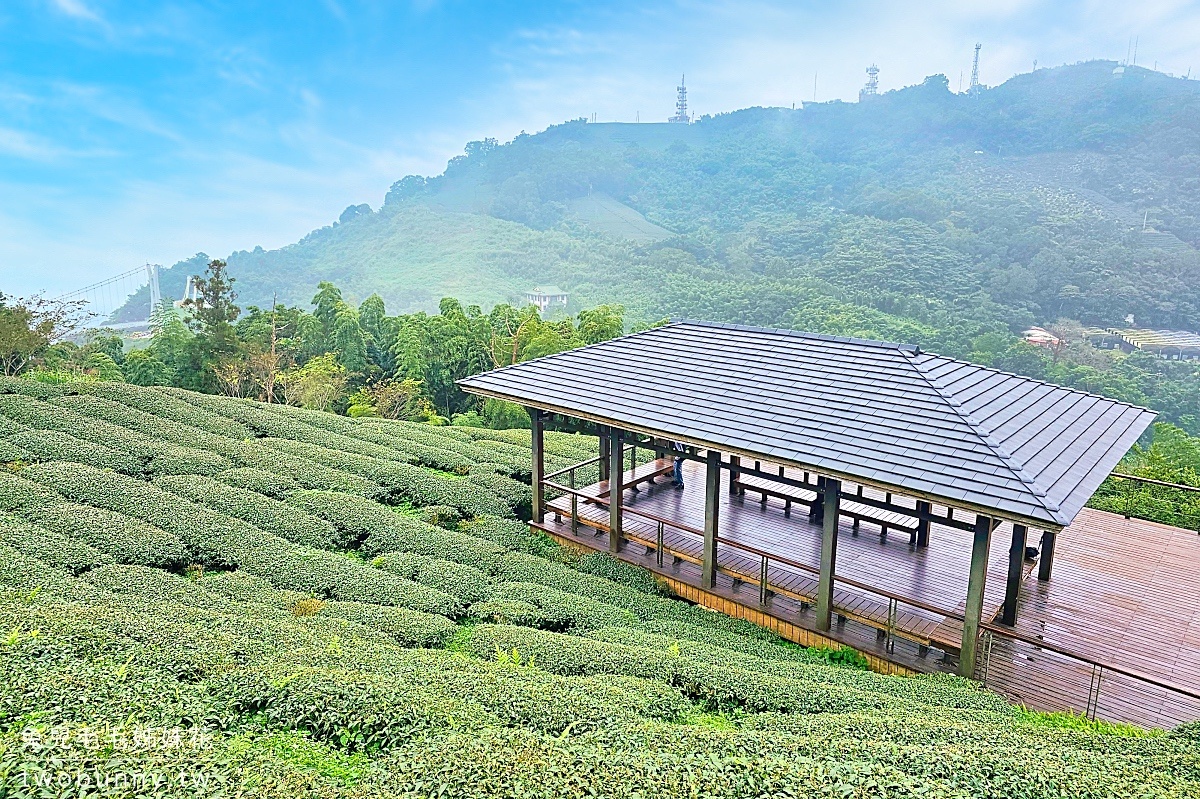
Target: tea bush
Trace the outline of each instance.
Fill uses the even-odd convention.
[[[483,600],[490,595],[493,582],[487,574],[473,567],[437,558],[423,556],[408,552],[391,552],[376,557],[371,562],[374,567],[437,589],[452,595],[469,604]]]
[[[391,606],[382,606],[359,602],[329,601],[322,606],[320,613],[363,625],[381,633],[399,645],[406,647],[444,647],[458,628],[452,621],[442,616]]]
[[[0,470],[0,511],[12,511],[21,508],[52,504],[63,500],[62,495],[50,488],[28,479]]]
[[[28,462],[34,459],[33,454],[23,449],[11,441],[6,439],[0,439],[0,464],[19,462]]]
[[[0,543],[42,563],[77,574],[113,562],[112,557],[67,534],[38,526],[13,516],[0,516]]]
[[[249,428],[224,416],[204,410],[191,403],[153,387],[141,387],[128,384],[108,382],[96,382],[80,386],[80,392],[85,393],[123,404],[137,410],[202,431],[237,440],[252,438],[253,434]]]
[[[142,460],[125,451],[114,449],[89,441],[76,438],[62,431],[38,430],[30,430],[10,436],[8,443],[26,452],[29,459],[73,461],[104,469],[109,469],[133,475],[143,472]]]
[[[302,545],[326,549],[335,549],[345,545],[336,528],[331,524],[308,513],[293,505],[266,497],[255,492],[230,486],[216,479],[200,476],[161,476],[154,479],[155,485],[229,516],[245,521],[264,531]]]
[[[627,610],[575,594],[532,583],[509,582],[498,585],[491,595],[490,600],[515,600],[527,602],[553,614],[562,621],[562,628],[575,631],[613,626],[633,625],[637,623],[636,616]]]
[[[138,519],[108,510],[79,504],[63,502],[24,509],[21,515],[36,525],[82,542],[120,563],[174,568],[187,563],[189,556],[185,544],[175,535]]]
[[[489,571],[504,550],[499,546],[463,533],[436,527],[361,497],[334,492],[314,491],[298,491],[289,496],[288,501],[314,515],[330,521],[341,530],[346,540],[354,542],[363,554],[370,557],[393,551],[409,552],[443,559]]]
[[[302,487],[297,481],[285,474],[279,474],[255,468],[244,467],[227,470],[216,475],[216,479],[228,485],[252,491],[274,499],[285,499],[289,493]]]

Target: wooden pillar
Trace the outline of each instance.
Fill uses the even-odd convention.
[[[1056,532],[1045,530],[1042,535],[1039,559],[1038,581],[1049,581],[1051,577],[1054,555],[1056,539]]]
[[[822,531],[821,562],[816,609],[816,623],[819,630],[827,631],[831,629],[836,563],[837,535],[840,513],[840,481],[825,478],[822,482],[824,489],[821,497]]]
[[[547,414],[543,411],[533,408],[526,408],[530,415],[532,427],[532,471],[531,476],[532,498],[532,522],[540,523],[544,520],[545,506],[545,493],[543,484],[545,472],[544,447],[544,433]]]
[[[609,470],[610,440],[609,435],[611,428],[601,428],[599,431],[599,480],[603,482],[608,480]]]
[[[622,534],[623,478],[623,444],[621,431],[611,427],[607,440],[609,487],[608,491],[610,516],[609,523],[609,551],[614,554],[620,551]]]
[[[916,546],[920,548],[927,547],[929,543],[929,535],[931,526],[931,522],[926,518],[922,518],[918,515],[916,534]],[[917,501],[916,508],[918,514],[929,514],[933,511],[931,503],[924,501]]]
[[[720,452],[709,448],[706,458],[704,534],[701,583],[703,588],[713,588],[716,582],[717,548],[719,518],[721,459]]]
[[[981,621],[992,526],[992,520],[988,517],[978,514],[974,528],[972,550],[960,655],[960,675],[970,678],[974,675],[976,660],[979,626]]]
[[[1015,625],[1017,614],[1017,604],[1020,585],[1022,579],[1025,551],[1027,543],[1027,529],[1025,525],[1014,524],[1010,549],[1004,603],[1002,608],[1001,623],[1011,626]]]
[[[740,456],[730,456],[730,466],[729,495],[736,495],[739,490],[738,485],[740,473]]]

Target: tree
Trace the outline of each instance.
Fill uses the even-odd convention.
[[[309,409],[329,411],[345,397],[348,378],[345,368],[338,363],[336,358],[331,352],[311,359],[301,367],[285,371],[280,377],[288,403]]]
[[[162,361],[155,357],[150,350],[135,350],[126,356],[121,368],[127,382],[141,386],[170,385],[172,373],[170,368]]]
[[[189,343],[189,387],[211,390],[216,382],[228,387],[228,382],[217,376],[215,370],[223,367],[238,351],[238,340],[233,323],[241,312],[235,301],[237,296],[233,289],[234,279],[227,275],[225,261],[214,260],[209,264],[204,276],[193,276],[193,284],[196,289],[196,297],[186,299],[183,305],[192,311],[187,323],[195,335]]]
[[[435,414],[429,402],[422,394],[420,381],[410,379],[386,379],[372,385],[365,386],[351,396],[348,411],[349,416],[371,416],[412,421],[427,421]]]
[[[80,327],[91,315],[84,311],[85,301],[48,300],[39,295],[22,299],[8,296],[0,292],[0,367],[6,376],[18,375],[55,342],[68,336]]]

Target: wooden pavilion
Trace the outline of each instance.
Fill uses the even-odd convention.
[[[922,657],[931,646],[955,658],[960,674],[975,676],[981,624],[1017,622],[1019,585],[1037,558],[1038,579],[1050,580],[1057,538],[1155,416],[1145,409],[891,343],[711,323],[677,322],[656,329],[488,372],[459,382],[464,391],[526,405],[533,421],[533,524],[557,536],[663,571],[669,562],[690,587],[769,614],[773,604],[793,602],[820,634],[850,618],[886,636],[890,653],[894,636],[916,643]],[[544,472],[543,432],[549,426],[597,433],[601,447],[597,458],[551,474]],[[989,563],[992,539],[1003,524],[1011,536],[1005,563]],[[675,456],[683,459],[684,490],[668,488]],[[1003,578],[1003,592],[988,592],[989,568]],[[1036,547],[1029,531],[1042,531]]]

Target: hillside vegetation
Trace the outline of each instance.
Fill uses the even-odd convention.
[[[1200,95],[1196,84],[1135,67],[1114,79],[1113,63],[1100,61],[1020,75],[976,97],[951,93],[943,76],[859,104],[825,103],[796,110],[752,108],[701,120],[694,125],[569,123],[507,143],[473,142],[436,178],[409,176],[396,183],[378,212],[364,205],[349,207],[338,222],[278,251],[235,252],[228,260],[247,304],[303,303],[321,280],[333,280],[357,301],[376,291],[395,312],[432,311],[444,295],[483,305],[516,301],[532,285],[554,282],[570,291],[580,307],[621,302],[638,322],[674,315],[911,341],[950,354],[967,355],[973,337],[1067,317],[1098,325],[1120,325],[1129,313],[1143,326],[1200,329],[1200,187],[1196,183],[1200,137]],[[206,259],[167,270],[164,291],[177,294]]]
[[[0,387],[0,673],[0,796],[536,796],[1185,797],[1200,793],[1200,735],[1190,728],[1155,734],[1026,713],[972,684],[952,677],[890,678],[854,668],[851,657],[785,645],[767,632],[664,596],[646,574],[602,556],[573,554],[528,531],[528,432],[442,427],[379,419],[358,419],[165,388],[94,382],[52,385],[6,377]],[[553,433],[546,442],[551,468],[590,456],[593,439]]]

